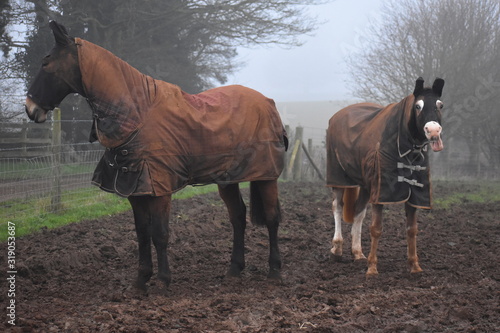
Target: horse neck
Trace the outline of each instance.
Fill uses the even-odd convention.
[[[95,136],[105,147],[115,147],[123,143],[132,136],[134,132],[142,126],[152,103],[156,95],[156,83],[152,78],[143,74],[105,49],[84,40],[77,40],[79,63],[83,86],[95,120],[94,125]]]
[[[153,82],[153,79],[143,74],[110,52],[92,43],[83,40],[79,40],[79,62],[83,86],[87,97],[90,103],[105,105],[115,110],[122,109],[126,110],[128,105],[135,105],[137,110],[146,110],[151,96],[148,90],[148,83]],[[94,112],[99,111],[106,112],[106,110],[94,110]]]
[[[414,95],[412,94],[402,100],[396,105],[400,118],[398,131],[398,135],[399,145],[401,150],[408,149],[421,149],[417,148],[423,145],[425,140],[423,140],[419,137],[415,115],[413,111],[413,107],[415,99]]]

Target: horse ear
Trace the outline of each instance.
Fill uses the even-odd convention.
[[[424,79],[421,77],[420,77],[416,80],[415,87],[413,94],[416,97],[423,91],[424,87]]]
[[[57,45],[64,46],[65,46],[73,42],[73,39],[69,37],[67,30],[63,25],[59,24],[55,21],[50,21],[49,25],[51,29],[53,32],[55,40]]]
[[[445,83],[443,79],[439,78],[436,78],[433,84],[432,88],[433,92],[437,94],[440,98],[441,97],[443,88]]]

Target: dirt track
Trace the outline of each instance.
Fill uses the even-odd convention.
[[[500,204],[466,204],[446,210],[420,211],[418,248],[420,260],[424,273],[413,276],[407,273],[404,213],[401,205],[389,206],[385,212],[384,229],[379,249],[379,277],[365,279],[366,263],[354,263],[349,251],[350,241],[348,228],[344,228],[344,260],[336,263],[329,253],[333,230],[329,190],[321,184],[280,183],[282,209],[285,215],[280,232],[284,282],[280,285],[267,281],[267,231],[249,224],[247,231],[247,266],[241,280],[224,280],[231,249],[231,228],[221,201],[216,194],[173,202],[170,253],[173,283],[166,291],[153,276],[148,296],[139,296],[130,287],[136,275],[137,249],[131,213],[84,222],[22,238],[17,240],[16,327],[12,331],[29,332],[340,332],[500,332]],[[448,191],[468,191],[465,187],[435,186],[435,197]],[[369,235],[366,221],[363,233],[364,252],[368,255]],[[2,289],[0,299],[4,312],[8,300],[6,291]],[[2,255],[0,261],[5,282],[6,255]]]

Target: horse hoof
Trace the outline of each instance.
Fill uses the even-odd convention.
[[[337,247],[335,246],[331,248],[330,252],[336,257],[342,257],[342,249],[341,247]]]
[[[374,277],[378,275],[378,271],[376,267],[369,267],[366,273],[366,276],[369,277]]]
[[[415,274],[422,273],[423,271],[424,270],[419,267],[421,266],[415,265],[417,266],[413,266],[410,271],[410,273]]]
[[[148,288],[145,282],[138,279],[134,284],[134,289],[144,296],[147,295],[148,291]]]
[[[365,261],[367,259],[365,255],[362,253],[360,254],[354,254],[354,261]]]
[[[167,288],[168,288],[171,282],[171,275],[169,274],[158,274],[158,279],[163,282],[164,286]]]
[[[283,282],[281,274],[282,273],[278,270],[270,270],[267,277],[270,280],[275,281],[281,283]]]
[[[241,277],[241,272],[243,271],[244,267],[244,266],[242,267],[241,265],[235,264],[232,263],[229,268],[226,274],[227,277],[234,277],[238,278]]]

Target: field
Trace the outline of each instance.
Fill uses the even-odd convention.
[[[280,183],[281,201],[284,218],[280,230],[280,242],[283,259],[283,284],[267,281],[267,230],[249,224],[247,230],[247,266],[241,279],[224,279],[231,248],[231,229],[224,206],[215,193],[173,201],[169,255],[173,276],[172,284],[166,291],[153,276],[148,295],[140,295],[131,286],[136,275],[137,259],[137,245],[131,212],[73,224],[55,229],[42,231],[16,240],[16,326],[4,325],[12,332],[455,332],[500,332],[500,201],[482,202],[467,200],[459,195],[472,192],[470,185],[455,183],[437,183],[434,189],[434,198],[453,198],[431,211],[419,211],[418,251],[423,273],[411,276],[407,271],[404,213],[401,205],[386,206],[383,233],[379,248],[379,276],[369,279],[365,277],[366,262],[353,262],[350,252],[349,228],[344,227],[344,259],[336,262],[330,255],[330,244],[333,233],[330,193],[322,184],[306,183]],[[368,214],[363,231],[363,245],[366,256],[369,247]],[[9,297],[2,289],[0,301],[5,312]],[[7,255],[0,258],[3,275],[6,271]]]

